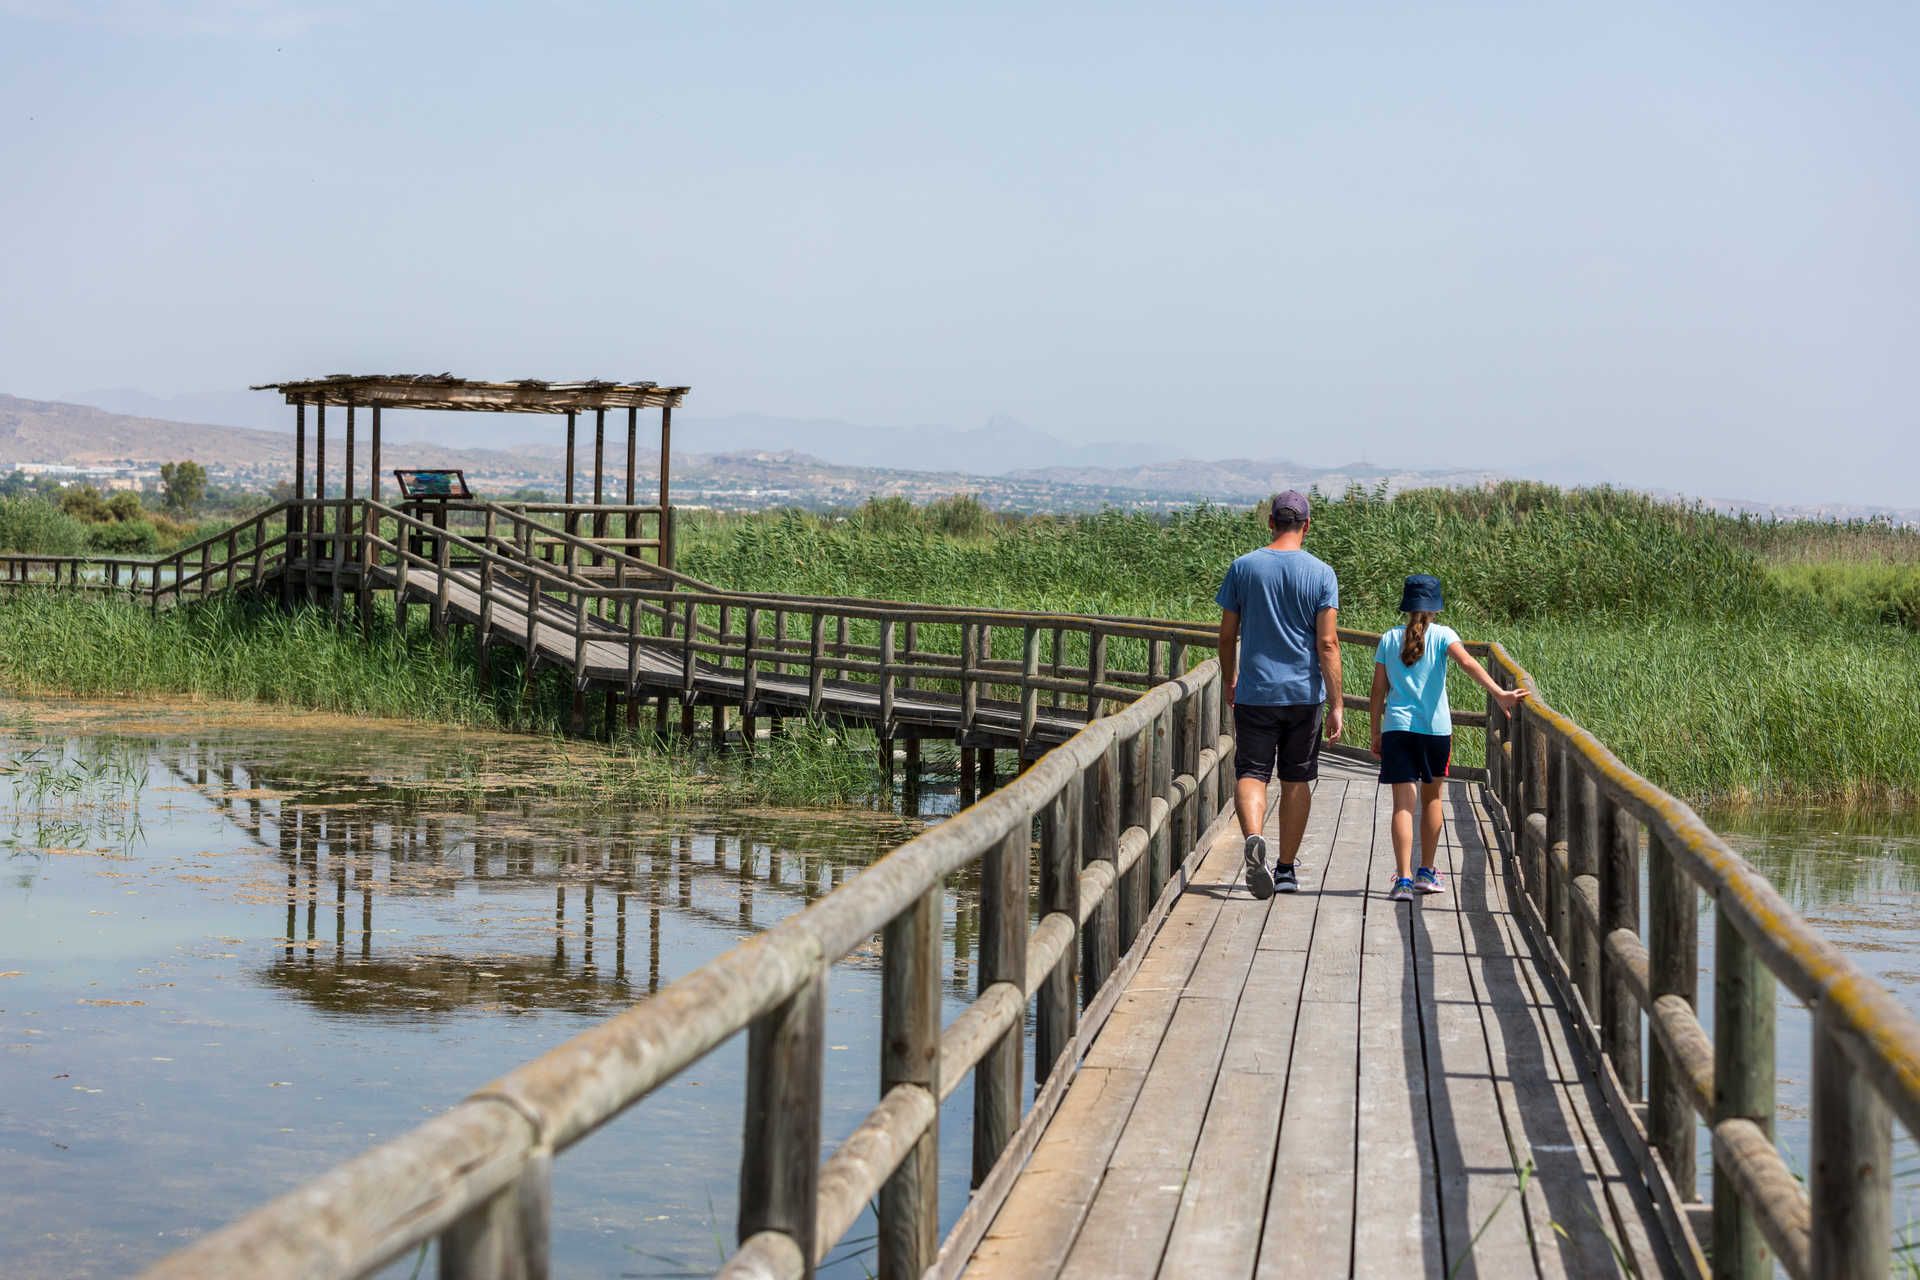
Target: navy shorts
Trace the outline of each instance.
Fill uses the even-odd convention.
[[[1381,765],[1379,779],[1382,784],[1403,783],[1432,783],[1447,777],[1451,750],[1451,735],[1434,735],[1403,731],[1388,731],[1381,735]]]
[[[1282,782],[1306,782],[1316,780],[1321,744],[1321,703],[1290,705],[1234,705],[1236,778],[1269,781],[1276,775]]]

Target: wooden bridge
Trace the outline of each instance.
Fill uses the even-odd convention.
[[[1399,905],[1382,899],[1387,831],[1371,775],[1330,763],[1317,786],[1302,893],[1258,903],[1240,887],[1230,776],[1232,738],[1209,626],[720,591],[671,568],[671,512],[589,504],[385,503],[353,494],[297,498],[163,561],[5,557],[3,584],[124,591],[159,609],[233,588],[377,622],[377,601],[470,631],[485,672],[497,647],[518,651],[521,677],[564,671],[581,730],[597,693],[605,728],[708,714],[716,737],[797,715],[873,726],[887,767],[931,734],[987,754],[983,796],[963,777],[965,809],[724,955],[402,1134],[160,1262],[153,1277],[362,1276],[432,1241],[443,1277],[547,1275],[552,1161],[742,1030],[748,1042],[737,1248],[721,1275],[807,1277],[873,1204],[881,1276],[1607,1275],[1886,1276],[1892,1256],[1892,1123],[1920,1134],[1920,1023],[1809,926],[1687,807],[1646,782],[1547,702],[1502,647],[1475,646],[1502,685],[1534,690],[1511,719],[1496,707],[1455,715],[1485,754],[1447,788],[1448,896]],[[884,976],[880,1099],[821,1162],[825,989],[834,964],[879,939]],[[1812,1146],[1797,1178],[1774,1140],[1776,985],[1813,1010]],[[980,885],[974,1000],[941,1025],[940,897],[947,877],[977,863]],[[940,1102],[971,1088],[971,1197],[957,1216],[937,1202]],[[1714,930],[1712,1035],[1696,1016],[1702,914]],[[287,396],[414,395],[354,381]],[[569,417],[612,383],[538,400]],[[1018,756],[1017,777],[991,785],[993,750]]]

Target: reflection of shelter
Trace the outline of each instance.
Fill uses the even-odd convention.
[[[345,412],[341,499],[349,506],[359,497],[380,501],[383,471],[383,413],[384,409],[560,415],[566,421],[562,502],[525,504],[530,513],[563,516],[567,533],[590,538],[671,567],[674,560],[670,476],[671,412],[691,389],[646,382],[593,381],[558,383],[530,379],[508,382],[477,381],[442,375],[337,375],[254,387],[279,391],[295,409],[295,501],[308,498],[308,408],[313,408],[312,498],[328,500],[327,417],[329,407]],[[640,413],[659,410],[658,502],[642,505],[638,490]],[[625,417],[624,488],[618,505],[608,501],[607,419],[609,412]],[[590,413],[593,422],[591,502],[578,501],[579,419]],[[369,412],[369,464],[364,495],[359,491],[358,412]],[[288,535],[302,533],[304,509],[297,505],[288,511]]]
[[[372,803],[351,787],[352,804],[337,804],[322,780],[240,767],[197,742],[166,764],[282,862],[285,945],[262,975],[265,982],[329,1012],[411,1017],[475,1006],[600,1012],[653,992],[673,976],[664,941],[677,919],[729,934],[759,929],[829,892],[864,867],[868,854],[825,831],[807,847],[782,849],[754,840],[746,828],[717,832],[639,832],[613,827],[544,840],[498,833],[501,824],[471,815],[419,812],[417,794],[403,790]],[[499,951],[499,942],[473,955],[414,949],[401,937],[375,948],[376,902],[391,897],[415,900],[449,896],[462,886],[522,898],[533,911],[543,888],[552,887],[552,953]],[[954,989],[965,990],[974,906],[959,905],[954,935]],[[294,793],[318,803],[298,804]]]

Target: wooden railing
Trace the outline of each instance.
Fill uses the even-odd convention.
[[[1696,1184],[1696,1118],[1712,1134],[1711,1272],[1717,1276],[1771,1276],[1770,1253],[1791,1277],[1885,1277],[1892,1257],[1892,1116],[1920,1136],[1920,1021],[1796,913],[1769,882],[1685,805],[1630,770],[1590,733],[1545,703],[1529,674],[1495,644],[1489,668],[1503,686],[1532,691],[1513,717],[1489,701],[1490,789],[1499,802],[1527,892],[1518,900],[1601,1068],[1602,1084],[1616,1118],[1639,1143],[1650,1182],[1666,1189],[1669,1233],[1676,1242],[1692,1239],[1679,1220]],[[1811,1146],[1803,1185],[1776,1147],[1776,983],[1806,1003],[1812,1014]],[[1699,894],[1705,891],[1713,908],[1713,1035],[1697,1020]],[[1643,875],[1648,888],[1648,935],[1642,938],[1639,893]],[[1642,1040],[1649,1051],[1642,1101]]]
[[[93,556],[0,555],[0,587],[77,589],[129,595],[155,607],[190,597],[199,598],[236,588],[257,585],[280,566],[287,556],[288,536],[279,528],[291,504],[279,503],[212,535],[159,557]]]
[[[870,1202],[878,1201],[880,1275],[918,1276],[941,1260],[937,1196],[939,1103],[973,1077],[973,1201],[948,1240],[946,1259],[964,1261],[1109,1009],[1216,822],[1229,822],[1218,666],[1209,661],[1092,723],[999,791],[899,848],[829,895],[632,1008],[490,1084],[448,1112],[347,1163],[159,1263],[152,1276],[364,1275],[430,1240],[437,1240],[442,1276],[546,1274],[552,1159],[742,1030],[748,1031],[737,1249],[723,1276],[809,1276]],[[881,1099],[824,1165],[819,1163],[826,979],[834,964],[879,935],[883,946]],[[979,993],[966,1010],[942,1028],[939,952],[942,885],[951,873],[980,863]],[[1030,1003],[1036,1014],[1035,1105],[1023,1118],[1024,1020]],[[1030,928],[1029,886],[1038,856],[1039,922]]]

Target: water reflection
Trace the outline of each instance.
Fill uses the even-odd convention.
[[[0,1155],[17,1189],[0,1203],[0,1249],[10,1275],[121,1274],[424,1117],[824,895],[924,825],[886,812],[656,811],[634,798],[581,787],[546,758],[551,743],[323,719],[12,703],[0,752],[19,783],[3,816],[9,881],[0,887]],[[712,1270],[715,1239],[730,1238],[742,1084],[737,1044],[726,1046],[556,1166],[556,1273],[652,1275]],[[878,945],[836,967],[830,999],[826,1136],[831,1147],[877,1098]],[[970,994],[976,912],[965,880],[948,888],[949,1018]],[[966,1091],[948,1104],[942,1204],[950,1220],[966,1203]],[[838,1254],[855,1271],[868,1244]]]

